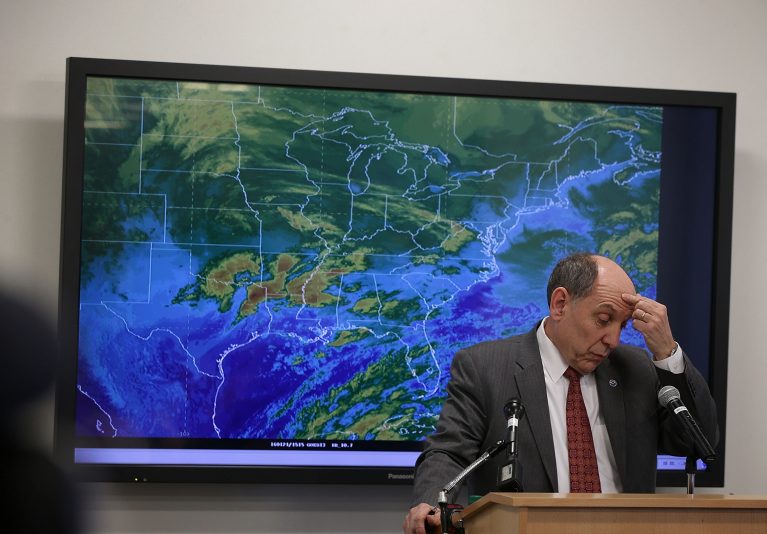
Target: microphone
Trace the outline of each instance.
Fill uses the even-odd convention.
[[[521,465],[518,458],[517,435],[519,422],[524,414],[525,410],[520,400],[516,398],[512,398],[504,405],[504,413],[507,419],[507,462],[500,466],[498,473],[498,477],[497,486],[499,491],[518,492],[524,491],[520,480],[521,476]]]
[[[507,419],[507,435],[508,449],[507,454],[509,457],[517,455],[516,437],[520,420],[524,414],[525,410],[520,400],[516,398],[512,398],[504,405],[504,414]]]
[[[661,388],[658,393],[658,397],[659,403],[669,411],[685,430],[685,431],[693,441],[695,452],[704,462],[709,463],[715,460],[716,456],[714,451],[703,432],[697,424],[687,408],[681,401],[679,390],[673,386],[668,385]]]
[[[443,487],[438,496],[438,503],[441,513],[441,524],[443,534],[448,534],[449,517],[448,508],[448,500],[447,495],[452,489],[463,481],[463,479],[473,472],[477,468],[496,455],[507,445],[505,440],[498,441],[488,449],[479,457],[456,476],[456,477]]]

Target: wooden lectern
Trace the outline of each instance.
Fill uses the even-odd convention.
[[[541,493],[489,493],[463,510],[461,514],[466,534],[710,534],[767,534],[767,496],[663,494],[563,494]]]

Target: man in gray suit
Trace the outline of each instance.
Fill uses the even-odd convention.
[[[550,314],[528,333],[506,339],[481,343],[458,352],[453,360],[447,398],[435,430],[417,461],[412,506],[403,523],[404,534],[421,534],[440,525],[439,511],[433,506],[442,487],[506,434],[507,421],[502,410],[509,399],[518,398],[526,408],[517,431],[517,448],[522,468],[518,478],[524,492],[572,492],[571,486],[565,406],[569,381],[563,374],[571,367],[578,373],[591,431],[598,470],[595,491],[610,492],[647,493],[655,491],[657,452],[683,456],[691,453],[691,442],[657,402],[657,390],[663,385],[674,385],[712,445],[719,440],[715,405],[705,381],[673,338],[665,305],[637,294],[632,281],[621,267],[606,257],[588,254],[574,254],[559,262],[550,276],[547,291]],[[498,471],[504,460],[502,455],[483,465],[468,480],[470,495],[496,491]],[[652,359],[644,350],[619,343],[620,333],[630,319],[644,338]]]

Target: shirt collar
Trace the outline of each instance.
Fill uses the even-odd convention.
[[[544,325],[548,317],[543,319],[536,332],[537,339],[544,369],[549,378],[552,382],[556,382],[562,378],[563,374],[569,365],[553,343],[546,334],[544,329]]]

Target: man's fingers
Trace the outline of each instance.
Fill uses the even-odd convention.
[[[440,517],[438,508],[434,514],[434,508],[427,504],[423,503],[411,508],[403,523],[403,530],[404,534],[426,534],[432,530],[432,527],[440,525]]]
[[[628,293],[623,293],[622,296],[623,300],[627,302],[629,304],[633,306],[642,298],[640,295]]]

